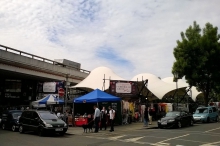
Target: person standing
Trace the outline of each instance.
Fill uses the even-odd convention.
[[[149,116],[148,112],[148,108],[146,106],[144,113],[144,126],[148,126]]]
[[[107,128],[107,122],[106,124],[107,120],[107,111],[104,106],[103,109],[101,111],[101,123],[100,130],[102,130],[102,128],[105,128],[106,131]]]
[[[110,121],[111,127],[110,132],[114,131],[114,127],[115,113],[115,109],[114,111],[110,105],[109,107],[109,111]]]
[[[97,133],[99,128],[100,116],[100,111],[97,107],[97,105],[94,105],[94,111],[95,109],[94,118],[93,120],[95,121],[95,133]]]
[[[152,123],[153,110],[152,108],[148,108],[149,116],[149,125],[153,124]]]

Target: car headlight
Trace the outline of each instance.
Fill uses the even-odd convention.
[[[68,125],[65,123],[64,126],[65,127]]]
[[[201,118],[205,118],[207,116],[201,116]]]
[[[170,120],[167,121],[169,122],[174,122],[175,120],[174,119],[170,119]]]
[[[45,127],[54,127],[50,124],[48,124],[44,121],[43,123],[45,124]]]
[[[161,121],[162,120],[158,120],[159,124]]]
[[[45,124],[46,127],[54,127],[50,124]]]

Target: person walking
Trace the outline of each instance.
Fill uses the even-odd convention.
[[[147,127],[148,126],[149,116],[148,112],[148,108],[146,106],[144,113],[144,126]]]
[[[114,131],[114,127],[115,113],[115,109],[114,111],[110,105],[109,107],[109,111],[110,121],[111,127],[110,132]]]
[[[153,110],[153,109],[149,107],[148,109],[149,115],[149,125],[153,124],[152,123]]]
[[[102,128],[105,128],[106,131],[107,128],[107,122],[106,124],[107,120],[107,111],[104,106],[103,109],[101,111],[101,123],[100,130],[102,130]]]
[[[95,111],[94,115],[94,119],[93,119],[95,123],[95,133],[97,133],[99,129],[100,115],[100,111],[97,107],[97,105],[94,105],[94,109]]]

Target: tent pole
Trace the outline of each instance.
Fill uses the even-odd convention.
[[[75,128],[75,115],[74,111],[75,113],[74,105],[74,101],[73,103],[72,116],[72,122],[73,122],[72,124]]]

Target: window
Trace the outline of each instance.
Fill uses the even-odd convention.
[[[201,109],[197,109],[195,113],[199,114],[200,113],[208,113],[208,109],[206,108],[199,108]]]
[[[32,117],[33,119],[38,118],[38,114],[35,112],[34,111]]]
[[[216,112],[218,110],[214,107],[212,107],[213,112]]]
[[[13,119],[17,119],[21,116],[22,112],[14,112],[16,113],[12,113]]]
[[[47,120],[58,119],[58,118],[55,114],[48,112],[41,112],[43,113],[39,113],[41,118],[45,120]]]

